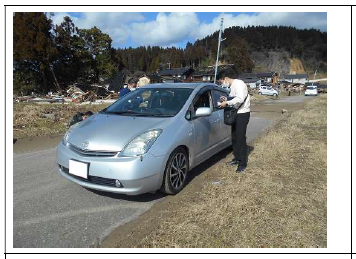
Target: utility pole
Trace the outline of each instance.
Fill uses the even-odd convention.
[[[314,75],[314,80],[313,80],[312,85],[313,87],[313,83],[314,84],[317,72],[317,70],[316,68]]]
[[[224,18],[221,18],[221,22],[219,34],[218,44],[217,55],[216,63],[215,68],[214,83],[215,85],[216,81],[217,72],[219,57],[220,48],[221,40],[223,26],[223,22]]]

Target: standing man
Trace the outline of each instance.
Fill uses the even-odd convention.
[[[229,101],[225,96],[220,97],[222,102],[220,105],[221,108],[228,106],[238,109],[235,119],[235,124],[231,128],[231,133],[234,159],[227,164],[231,165],[238,165],[236,172],[242,173],[246,169],[247,165],[247,155],[246,132],[247,126],[249,122],[250,116],[250,98],[246,84],[241,80],[231,78],[232,76],[223,71],[222,71],[217,75],[217,79],[220,84],[230,87]]]
[[[119,99],[120,98],[121,98],[132,91],[136,90],[138,80],[136,78],[133,78],[129,79],[127,88],[122,88],[120,91]]]

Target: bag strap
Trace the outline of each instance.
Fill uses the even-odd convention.
[[[238,111],[245,102],[246,101],[248,96],[250,95],[247,93],[246,97],[243,102],[244,103],[239,104],[241,105],[235,110]]]

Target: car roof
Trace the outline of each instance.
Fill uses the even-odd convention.
[[[200,88],[204,86],[208,86],[208,85],[219,88],[221,88],[212,83],[156,83],[154,84],[149,84],[143,87],[144,88],[184,88],[193,89]]]

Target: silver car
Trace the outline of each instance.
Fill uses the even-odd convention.
[[[160,190],[168,194],[176,194],[184,187],[189,171],[215,154],[231,145],[231,128],[223,123],[223,110],[217,108],[217,103],[221,96],[228,96],[225,90],[213,84],[199,83],[186,84],[182,83],[167,84],[151,84],[131,92],[100,112],[79,123],[72,126],[66,133],[63,139],[58,145],[56,158],[60,173],[69,180],[87,188],[103,191],[131,195],[135,195]]]

